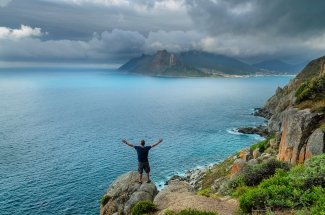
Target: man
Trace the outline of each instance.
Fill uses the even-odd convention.
[[[151,182],[150,177],[150,167],[148,157],[149,150],[154,147],[160,144],[163,140],[164,139],[159,139],[159,141],[154,144],[150,146],[145,146],[145,141],[143,140],[140,141],[140,146],[136,146],[132,144],[131,144],[125,139],[123,139],[122,142],[123,143],[133,148],[137,151],[138,159],[138,164],[139,182],[141,185],[142,181],[142,177],[143,171],[145,171],[147,175],[147,183],[149,183]]]

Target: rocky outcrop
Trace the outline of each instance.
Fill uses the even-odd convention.
[[[297,91],[301,88],[302,84],[320,77],[324,72],[325,57],[323,57],[310,62],[303,71],[296,76],[288,85],[282,88],[279,87],[274,95],[268,100],[263,108],[257,111],[269,118],[268,123],[268,130],[270,133],[281,134],[278,157],[279,160],[291,162],[291,164],[302,163],[312,156],[324,151],[324,140],[322,131],[319,128],[321,123],[325,121],[324,111],[312,111],[309,109],[298,109],[298,101],[296,97]],[[323,88],[319,85],[319,89],[314,96],[318,98],[318,101],[309,100],[309,105],[320,101],[319,99],[324,102]],[[277,145],[272,142],[273,149],[277,149]]]
[[[116,213],[121,214],[130,214],[132,206],[139,201],[144,200],[148,200],[153,201],[154,197],[156,196],[158,192],[156,187],[153,182],[140,184],[138,182],[138,172],[129,172],[124,174],[119,177],[112,183],[107,192],[103,198],[105,199],[102,203],[100,211],[100,215],[108,215]]]
[[[178,180],[179,181],[184,181],[186,182],[193,187],[193,188],[198,189],[201,187],[201,180],[205,175],[206,171],[208,171],[208,168],[203,168],[201,169],[195,169],[189,170],[185,172],[185,176],[181,176],[177,175],[172,176],[170,179],[165,182],[165,185],[167,185],[171,182],[170,181]]]
[[[269,134],[267,126],[265,126],[259,125],[261,126],[253,127],[248,127],[238,128],[238,132],[240,133],[247,134],[257,134],[263,137],[265,137],[269,136]]]
[[[307,144],[305,148],[305,153],[304,157],[307,159],[313,156],[321,154],[325,152],[325,148],[324,144],[325,140],[325,134],[323,130],[319,128],[318,128],[311,134],[308,140]]]
[[[209,211],[216,212],[220,215],[226,215],[233,214],[238,206],[238,202],[233,199],[218,199],[210,198],[203,196],[196,195],[193,191],[193,189],[188,183],[184,181],[172,180],[160,193],[155,197],[154,202],[157,206],[159,211],[158,212],[159,215],[163,215],[166,210],[179,211],[185,209],[195,209],[203,211]]]
[[[287,161],[293,164],[304,161],[303,152],[301,155],[301,149],[305,150],[304,146],[307,142],[308,137],[310,136],[312,132],[318,124],[319,120],[322,118],[322,114],[312,113],[307,109],[305,110],[289,110],[290,114],[286,114],[286,118],[283,119],[282,134],[279,150],[278,159],[283,161]]]

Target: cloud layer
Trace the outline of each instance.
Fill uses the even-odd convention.
[[[0,0],[0,56],[2,60],[12,61],[51,62],[61,61],[66,62],[76,62],[80,61],[93,63],[104,62],[123,62],[134,56],[144,53],[151,53],[157,50],[164,49],[177,52],[195,49],[233,56],[250,61],[257,61],[261,59],[282,58],[294,61],[300,61],[316,57],[325,54],[325,29],[323,8],[325,8],[325,1],[317,0],[310,2],[306,0],[274,0],[270,1],[250,0],[155,0],[17,0],[13,1],[5,0]]]

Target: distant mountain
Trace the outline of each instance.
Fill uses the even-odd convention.
[[[143,55],[139,57],[133,58],[119,68],[119,70],[122,70],[130,72],[150,75],[159,76],[188,76],[193,77],[210,76],[210,75],[194,67],[192,67],[181,62],[176,54],[167,52],[166,50],[162,50],[153,55]]]
[[[277,59],[273,60],[271,60],[263,61],[259,63],[251,65],[257,68],[263,69],[274,73],[279,73],[284,74],[282,73],[291,74],[295,74],[299,72],[303,69],[306,64],[307,63],[293,64],[289,64]]]
[[[247,75],[262,74],[264,71],[230,57],[198,51],[190,51],[178,53],[170,53],[165,50],[161,50],[153,55],[143,55],[130,60],[118,69],[121,70],[136,73],[158,76],[187,76],[192,77],[211,76]]]

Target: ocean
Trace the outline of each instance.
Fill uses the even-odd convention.
[[[285,86],[293,76],[267,76],[240,78],[174,78],[152,77],[128,74],[106,69],[0,69],[0,215],[23,214],[99,214],[99,201],[112,181],[120,174],[137,169],[136,151],[120,142],[124,138],[137,145],[142,138],[149,144],[155,143],[161,137],[165,141],[151,151],[149,156],[152,172],[152,179],[160,189],[168,178],[176,174],[183,174],[187,169],[201,168],[223,160],[240,149],[248,146],[260,140],[260,136],[238,134],[232,129],[247,126],[254,126],[265,123],[264,119],[252,115],[253,109],[262,106],[275,91],[278,86]]]

